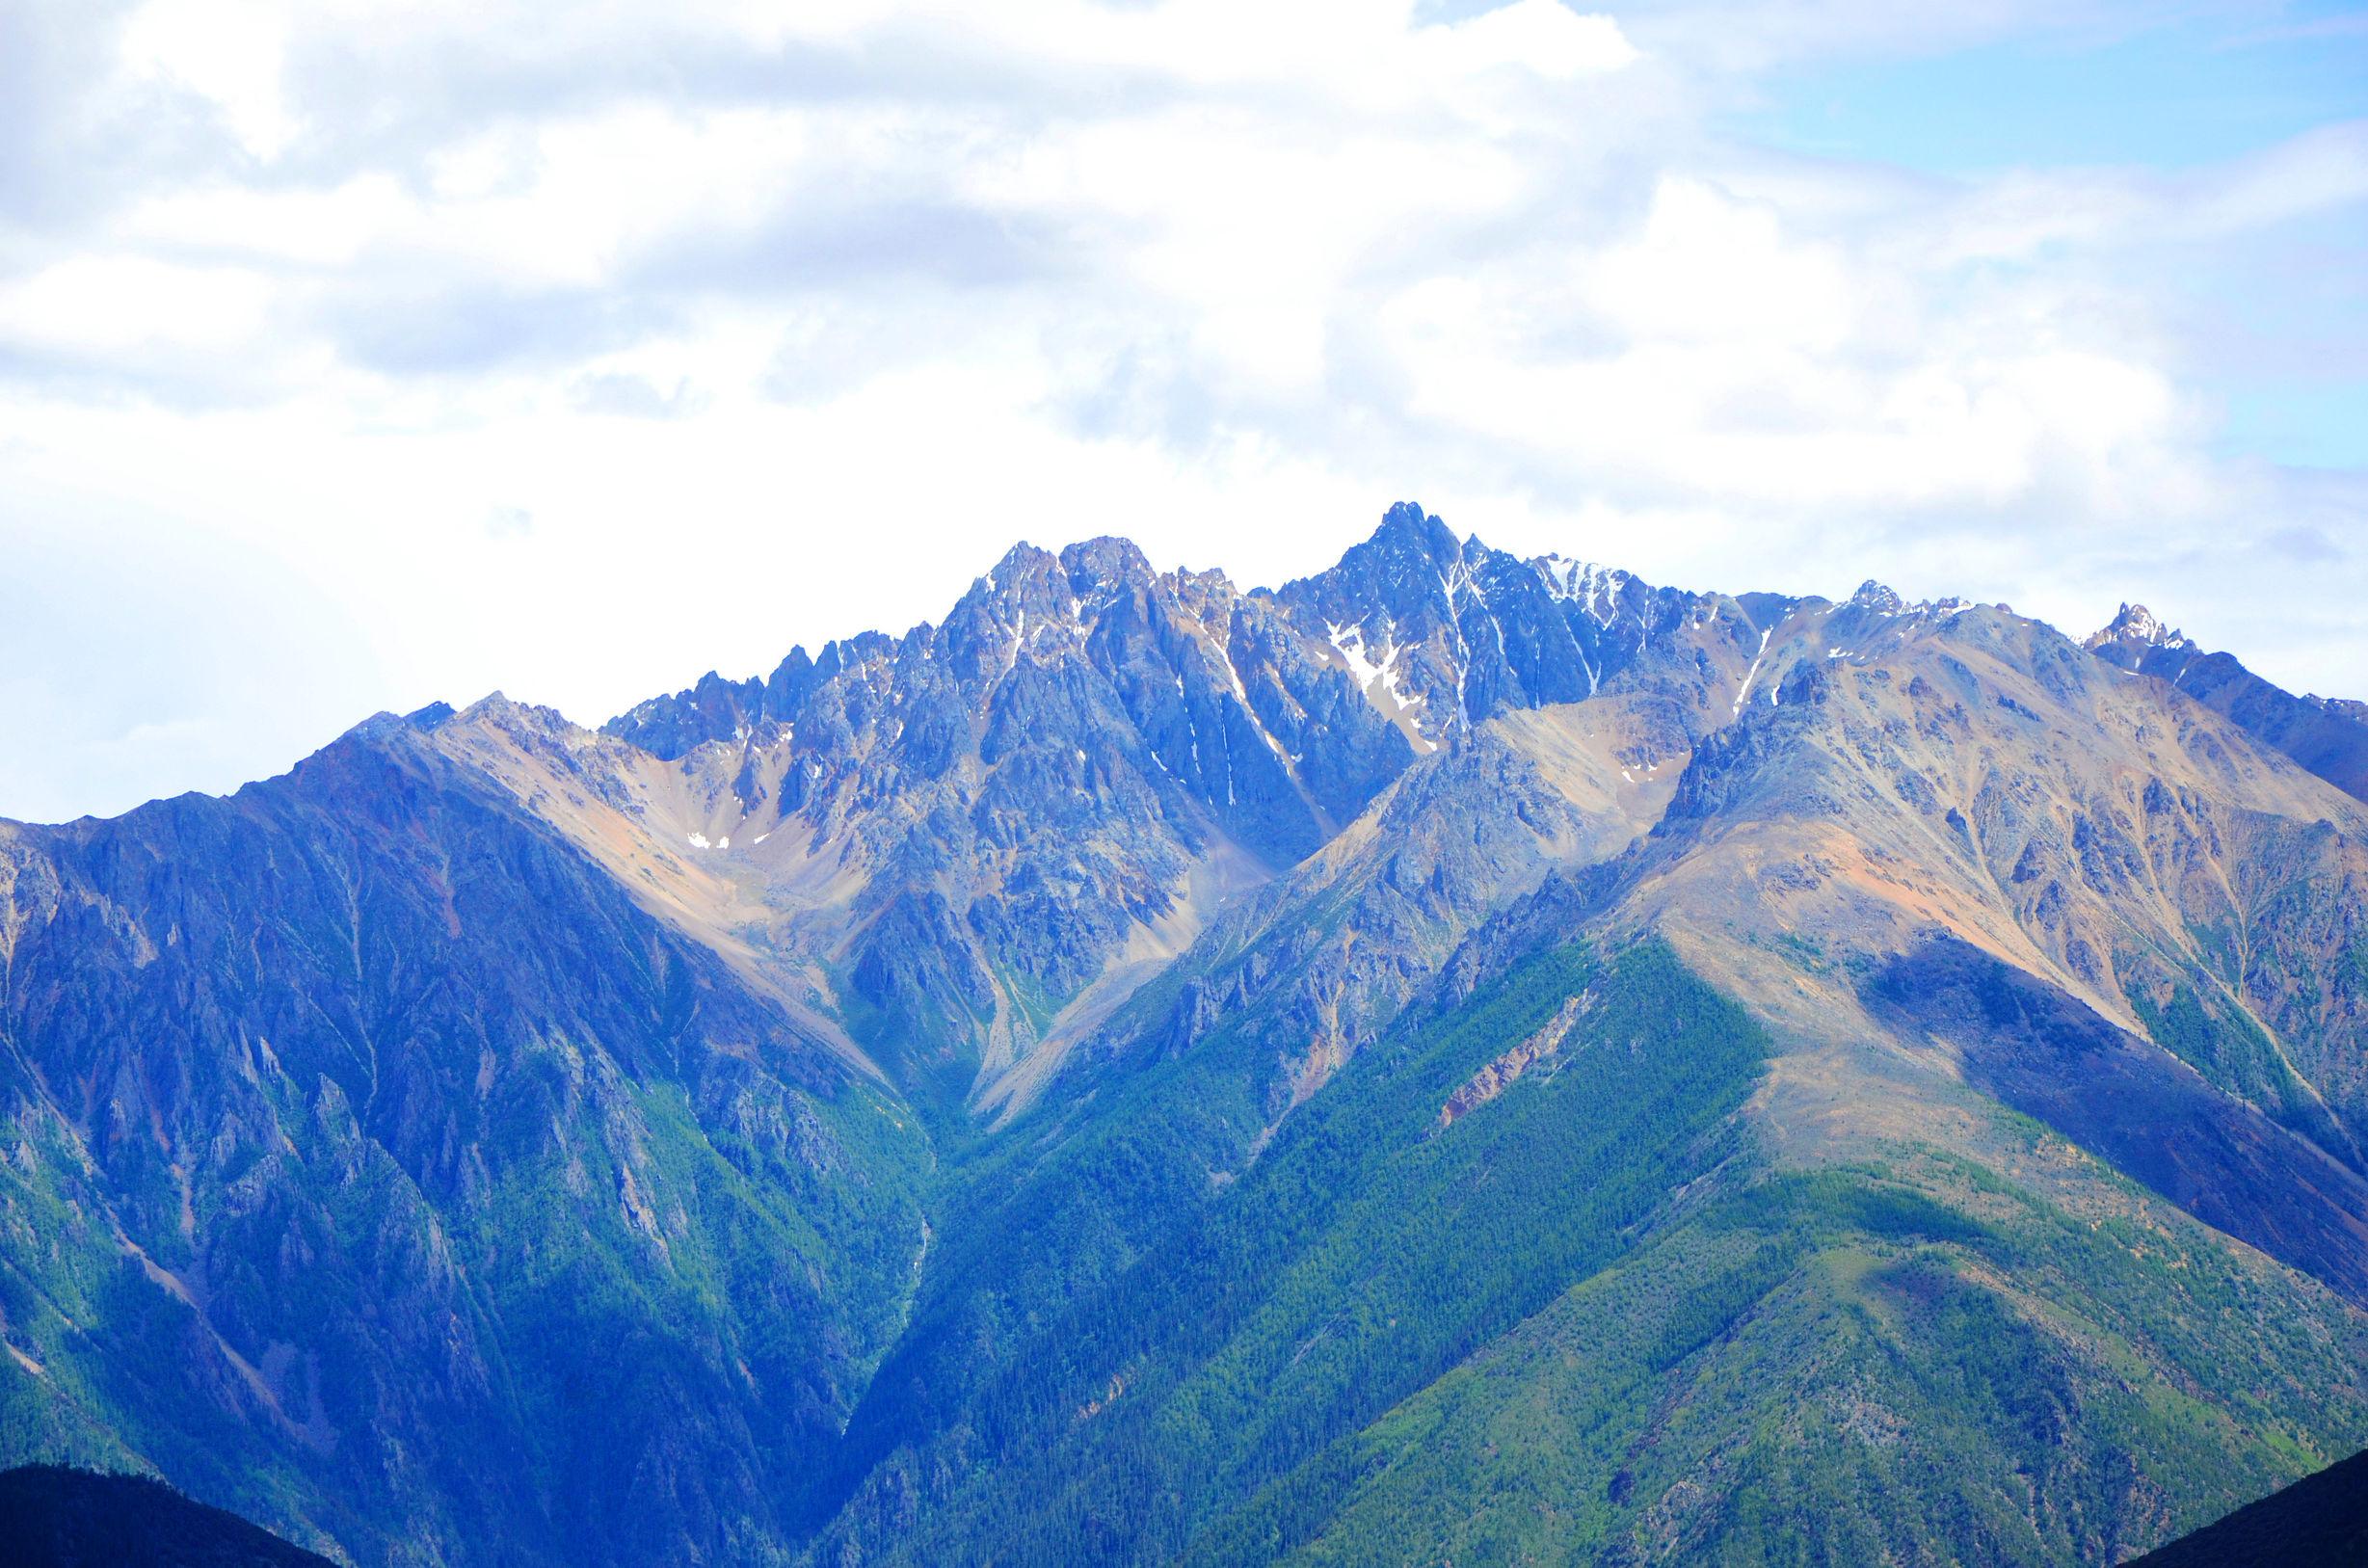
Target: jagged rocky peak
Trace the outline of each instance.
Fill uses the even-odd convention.
[[[2084,646],[2091,650],[2115,644],[2154,648],[2184,648],[2193,646],[2184,633],[2166,625],[2144,605],[2124,602],[2111,623],[2086,640]]]
[[[984,577],[977,579],[966,599],[977,599],[1005,607],[1027,607],[1032,600],[1040,609],[1066,600],[1068,584],[1058,557],[1053,552],[1024,542],[1013,545]]]
[[[1391,623],[1409,623],[1451,614],[1451,598],[1467,550],[1441,519],[1411,501],[1393,504],[1372,536],[1346,550],[1334,568],[1286,585],[1277,596],[1284,604],[1327,624],[1353,625],[1379,617]]]
[[[1158,574],[1141,549],[1129,539],[1103,536],[1064,546],[1057,554],[1024,545],[1007,554],[989,576],[980,580],[964,603],[978,601],[990,605],[996,618],[1030,644],[1050,627],[1057,627],[1077,638],[1091,632],[1122,600],[1142,604],[1157,598],[1173,599],[1181,584],[1181,574]]]
[[[516,702],[497,689],[457,711],[449,702],[436,701],[404,715],[382,711],[349,728],[344,738],[378,742],[409,733],[429,734],[454,726],[486,728],[522,734],[546,735],[573,729],[564,715],[550,707]]]
[[[1064,546],[1057,553],[1024,542],[1013,546],[987,574],[976,580],[963,603],[985,602],[1006,610],[1026,608],[1040,615],[1056,615],[1074,619],[1121,592],[1152,588],[1158,576],[1140,548],[1131,541],[1116,536],[1102,536]]]
[[[942,624],[895,639],[874,632],[828,645],[814,661],[794,651],[768,678],[715,678],[611,720],[606,731],[671,759],[710,742],[796,736],[812,756],[841,730],[951,736],[968,723],[1019,724],[1063,681],[1085,679],[1064,702],[1114,703],[1150,747],[1141,761],[1184,780],[1216,805],[1238,804],[1244,783],[1234,764],[1262,770],[1261,749],[1280,765],[1279,797],[1304,797],[1336,820],[1405,762],[1450,745],[1500,712],[1585,700],[1607,689],[1655,692],[1673,743],[1734,716],[1736,690],[1777,622],[1801,602],[1755,594],[1743,600],[1652,586],[1622,570],[1558,555],[1522,558],[1458,533],[1416,501],[1399,501],[1331,567],[1275,589],[1242,592],[1218,572],[1158,571],[1132,542],[1106,535],[1052,550],[1022,543],[974,582]],[[1881,620],[1950,616],[1960,602],[1914,603],[1870,581],[1845,608]],[[1181,701],[1197,715],[1190,724],[1166,709]],[[1037,672],[1075,666],[1050,687]]]
[[[2231,653],[2208,651],[2182,631],[2168,626],[2142,604],[2124,603],[2109,625],[2085,640],[2084,647],[2098,658],[2122,670],[2162,678],[2205,706],[2229,717],[2258,738],[2357,799],[2368,800],[2368,704],[2293,695],[2250,671]]]
[[[457,713],[447,716],[450,721],[486,724],[508,728],[525,728],[541,731],[572,728],[560,710],[545,705],[517,702],[499,690],[494,690]]]
[[[1874,579],[1867,579],[1855,592],[1849,602],[1853,607],[1893,615],[1903,613],[1908,607],[1906,601],[1895,590]]]
[[[1356,547],[1379,556],[1419,557],[1440,567],[1461,558],[1466,547],[1439,517],[1428,513],[1420,502],[1403,501],[1392,504],[1367,545]]]
[[[1956,595],[1932,599],[1909,599],[1889,586],[1875,579],[1867,579],[1840,608],[1884,619],[1942,621],[1980,606]],[[1989,607],[2005,613],[2011,613],[2008,605],[1999,604]],[[1745,595],[1745,601],[1761,600],[1763,596]],[[1773,600],[1780,603],[1813,602]]]
[[[1145,554],[1133,542],[1122,537],[1105,535],[1069,545],[1060,552],[1060,562],[1069,575],[1075,593],[1080,600],[1108,596],[1125,590],[1148,588],[1158,577]]]

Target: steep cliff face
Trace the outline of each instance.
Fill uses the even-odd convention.
[[[1516,559],[1404,505],[1329,571],[1269,591],[1152,567],[1122,540],[1011,552],[938,624],[793,652],[772,675],[652,700],[595,731],[503,698],[372,720],[279,781],[62,828],[0,827],[0,1423],[9,1456],[146,1462],[191,1492],[361,1562],[1434,1560],[1529,1555],[2113,1562],[2368,1437],[2368,811],[2334,786],[2348,708],[2168,668],[2179,640],[2132,612],[2088,650],[1997,606],[1678,592],[1562,559]]]

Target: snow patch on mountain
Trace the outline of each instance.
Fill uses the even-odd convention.
[[[1362,623],[1344,625],[1327,620],[1323,623],[1329,647],[1370,705],[1399,728],[1418,753],[1425,755],[1438,749],[1437,743],[1423,732],[1415,710],[1426,704],[1425,694],[1401,690],[1398,667],[1403,650],[1392,634],[1386,634],[1379,650],[1369,649]]]
[[[1584,613],[1599,623],[1608,625],[1615,614],[1620,594],[1633,579],[1627,571],[1549,553],[1530,563],[1546,583],[1550,595],[1556,599],[1579,601]]]

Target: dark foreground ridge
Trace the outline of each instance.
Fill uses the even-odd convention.
[[[2368,1563],[2368,1451],[2341,1461],[2137,1559],[2126,1568],[2271,1568]]]
[[[195,1502],[157,1480],[138,1475],[98,1474],[61,1466],[30,1465],[0,1473],[0,1562],[11,1568],[329,1568],[329,1559],[296,1547],[231,1513]]]

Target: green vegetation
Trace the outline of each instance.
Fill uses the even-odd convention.
[[[1638,1561],[2108,1562],[2310,1466],[2328,1439],[2368,1419],[2358,1375],[2345,1370],[2324,1391],[2312,1381],[2328,1367],[2356,1365],[2357,1330],[2340,1311],[2233,1266],[2200,1232],[2172,1236],[2089,1223],[2001,1188],[1963,1163],[1910,1150],[1903,1180],[1873,1167],[1758,1182],[1669,1228],[1388,1415],[1303,1465],[1198,1544],[1200,1562]]]
[[[1842,1168],[1772,1171],[1742,1137],[1736,1115],[1766,1059],[1759,1028],[1655,943],[1606,960],[1574,946],[1534,957],[1448,1014],[1415,1013],[1261,1142],[1262,1064],[1221,1033],[1183,1058],[1148,1066],[1090,1116],[1050,1108],[949,1171],[960,1225],[985,1239],[954,1245],[850,1434],[849,1501],[814,1547],[819,1561],[853,1544],[892,1560],[1310,1561],[2110,1562],[2314,1466],[2368,1432],[2360,1319],[2334,1300],[2224,1245],[2098,1169],[2113,1207],[2075,1214],[1981,1165],[1915,1144]],[[1559,1051],[1450,1126],[1438,1114],[1453,1090],[1577,996],[1587,1009]],[[2031,1124],[2029,1153],[2063,1147]]]
[[[525,1049],[486,1141],[506,1153],[446,1232],[456,1273],[418,1256],[371,1257],[349,1238],[432,1233],[421,1193],[331,1091],[273,1090],[298,1143],[278,1179],[313,1208],[289,1221],[328,1288],[231,1328],[240,1341],[321,1346],[317,1370],[272,1369],[294,1423],[319,1422],[378,1474],[324,1505],[288,1435],[191,1354],[196,1318],[124,1258],[80,1183],[71,1137],[37,1118],[0,1167],[0,1225],[43,1272],[0,1274],[10,1342],[44,1365],[40,1377],[0,1369],[0,1431],[54,1458],[167,1464],[196,1491],[325,1542],[391,1508],[413,1522],[393,1560],[429,1560],[484,1527],[487,1485],[521,1485],[569,1500],[542,1550],[560,1557],[605,1539],[661,1552],[685,1527],[619,1512],[636,1473],[774,1503],[718,1512],[706,1549],[731,1561],[1095,1560],[1200,1562],[1689,1561],[2111,1562],[2327,1461],[2368,1433],[2360,1318],[2095,1170],[2107,1205],[2073,1212],[1990,1169],[1910,1143],[1818,1171],[1771,1169],[1742,1131],[1769,1050],[1759,1026],[1654,943],[1607,956],[1574,944],[1536,954],[1454,1007],[1419,1007],[1287,1116],[1292,1072],[1230,1028],[945,1153],[934,1177],[909,1103],[861,1084],[825,1098],[753,1078],[735,1094],[587,1072],[592,1054],[554,1038]],[[392,1343],[413,1378],[481,1377],[508,1426],[451,1431],[444,1452],[479,1454],[484,1483],[405,1458],[336,1393],[385,1375],[371,1354],[391,1331],[337,1316],[349,1299],[455,1312],[495,1359],[439,1371],[428,1341]],[[1449,1124],[1449,1097],[1577,997],[1583,1010],[1556,1050]],[[941,1241],[912,1300],[912,1203],[927,1186]],[[253,1222],[218,1196],[202,1216],[218,1258],[241,1256]],[[2242,1033],[2176,1034],[2213,1018],[2193,996],[2159,1012],[2166,1034],[2218,1051]],[[2022,1159],[2062,1147],[2035,1125],[2005,1116]],[[836,1466],[816,1465],[815,1422],[848,1422]],[[219,1298],[272,1294],[260,1275],[209,1280]],[[481,1409],[430,1390],[418,1409]]]
[[[881,1378],[891,1389],[927,1383],[944,1425],[912,1422],[855,1433],[869,1454],[995,1453],[994,1481],[955,1490],[914,1538],[886,1545],[918,1562],[983,1539],[1018,1560],[1170,1556],[1188,1545],[1196,1527],[1387,1411],[1634,1244],[1637,1229],[1684,1184],[1738,1156],[1733,1118],[1764,1062],[1765,1039],[1738,1009],[1695,981],[1664,948],[1651,944],[1603,964],[1576,946],[1534,958],[1450,1014],[1412,1018],[1290,1117],[1255,1158],[1254,1065],[1221,1040],[1139,1082],[1133,1103],[1048,1151],[1042,1147],[1024,1172],[1010,1154],[984,1154],[981,1165],[1017,1178],[1006,1203],[975,1217],[994,1244],[949,1262],[955,1284]],[[1456,1087],[1578,996],[1588,1007],[1557,1053],[1493,1101],[1442,1129],[1439,1111]],[[973,1172],[965,1186],[998,1187]]]
[[[597,1561],[596,1541],[636,1538],[636,1520],[621,1516],[630,1476],[657,1463],[699,1468],[705,1483],[791,1504],[771,1517],[736,1506],[715,1522],[714,1549],[738,1562],[780,1558],[821,1429],[834,1430],[903,1317],[927,1150],[880,1090],[854,1084],[828,1098],[759,1079],[703,1115],[679,1086],[585,1074],[589,1053],[555,1039],[527,1046],[516,1068],[526,1079],[487,1130],[491,1155],[472,1201],[439,1212],[326,1083],[308,1100],[283,1081],[272,1088],[292,1145],[272,1160],[279,1208],[255,1214],[226,1204],[205,1214],[205,1262],[160,1246],[207,1315],[150,1279],[118,1242],[69,1137],[43,1119],[19,1128],[0,1169],[0,1226],[9,1240],[0,1291],[9,1342],[37,1366],[0,1365],[0,1438],[15,1455],[111,1468],[156,1466],[199,1497],[279,1524],[301,1542],[371,1540],[377,1520],[403,1519],[387,1561],[439,1562],[498,1528],[528,1553]],[[540,1539],[500,1519],[508,1491],[529,1487],[562,1502]],[[641,1531],[652,1555],[685,1532],[680,1516]],[[269,1398],[227,1363],[222,1344],[245,1347]],[[307,1289],[279,1289],[274,1263],[300,1256]],[[393,1379],[424,1428],[395,1418],[384,1390]]]
[[[2209,1004],[2186,984],[2173,985],[2168,1000],[2159,1002],[2141,989],[2130,990],[2127,997],[2154,1042],[2195,1066],[2208,1080],[2255,1104],[2277,1121],[2312,1138],[2342,1158],[2344,1141],[2322,1104],[2294,1074],[2253,1018],[2235,1002],[2220,998]]]

